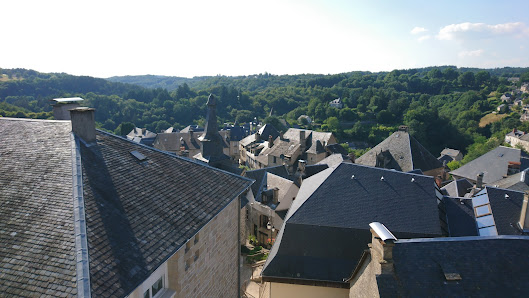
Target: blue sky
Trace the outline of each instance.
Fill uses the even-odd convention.
[[[529,67],[529,1],[302,1],[298,0],[230,1],[199,0],[195,1],[99,1],[27,1],[6,1],[2,5],[2,20],[4,24],[0,47],[0,67],[7,68],[23,67],[45,72],[62,72],[100,77],[147,74],[182,76],[188,77],[206,75],[246,75],[268,72],[273,74],[336,73],[360,70],[375,71],[442,65],[489,68],[508,66]]]

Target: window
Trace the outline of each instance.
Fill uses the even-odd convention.
[[[187,253],[189,251],[191,247],[191,243],[188,241],[186,244],[185,253]]]
[[[197,261],[199,257],[199,250],[198,248],[195,252],[194,261]]]
[[[187,261],[186,259],[186,263],[185,270],[186,271],[189,269],[191,262],[189,258]]]
[[[194,244],[197,244],[199,241],[199,235],[198,232],[195,236],[194,240]]]
[[[153,284],[151,288],[152,292],[152,297],[154,297],[163,287],[163,276]]]
[[[164,285],[164,276],[161,276],[151,287],[144,292],[143,297],[146,298],[151,298],[153,297],[163,289]]]
[[[260,218],[260,227],[265,227],[266,229],[269,219],[268,221],[268,217],[264,215],[261,215]]]

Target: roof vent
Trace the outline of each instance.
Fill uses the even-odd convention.
[[[507,194],[505,194],[505,199],[509,199],[509,195]]]
[[[415,182],[415,178],[412,177],[411,180],[411,182]]]
[[[384,177],[382,176],[380,179],[380,181],[384,181]]]
[[[147,158],[147,157],[140,153],[141,152],[135,151],[131,151],[130,153],[136,158],[140,161],[146,160]]]

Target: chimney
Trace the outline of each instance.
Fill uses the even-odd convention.
[[[483,186],[483,179],[484,173],[482,172],[477,175],[476,184],[476,188],[482,188]]]
[[[57,120],[71,120],[70,114],[69,110],[74,109],[80,107],[79,103],[75,102],[71,103],[58,103],[53,105],[53,115],[56,121]]]
[[[354,153],[349,153],[348,155],[351,161],[351,163],[355,163],[355,161],[356,157]]]
[[[78,107],[70,110],[70,114],[72,127],[72,131],[75,135],[79,137],[86,143],[93,143],[96,141],[95,120],[95,109],[91,108],[83,107]]]
[[[409,127],[405,125],[401,125],[400,127],[399,125],[398,131],[408,132],[409,131]]]
[[[299,132],[300,146],[302,154],[304,152],[305,152],[306,147],[306,143],[305,132],[304,130],[300,130]]]
[[[273,139],[272,135],[269,135],[268,140],[268,146],[270,149],[273,145]]]
[[[255,135],[255,139],[258,143],[259,142],[261,138],[260,139],[261,136],[259,132],[256,132]]]
[[[283,132],[280,132],[280,140],[283,140],[284,138],[284,136]]]
[[[441,176],[442,175],[437,175],[435,178],[435,182],[439,188],[441,188],[443,180]]]
[[[372,260],[380,264],[380,274],[388,274],[393,273],[394,268],[393,267],[392,251],[394,246],[397,239],[384,225],[378,222],[374,222],[369,224],[372,235],[371,252]]]
[[[303,180],[303,179],[306,175],[306,161],[304,160],[300,160],[298,161],[297,176],[297,181],[299,185],[300,186]]]
[[[525,232],[529,232],[529,213],[527,209],[528,208],[529,196],[529,192],[525,190],[522,206],[519,223],[519,227]]]

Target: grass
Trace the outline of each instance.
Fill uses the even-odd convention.
[[[487,125],[500,120],[508,116],[508,114],[501,114],[491,113],[486,115],[480,119],[479,127],[484,127]]]

